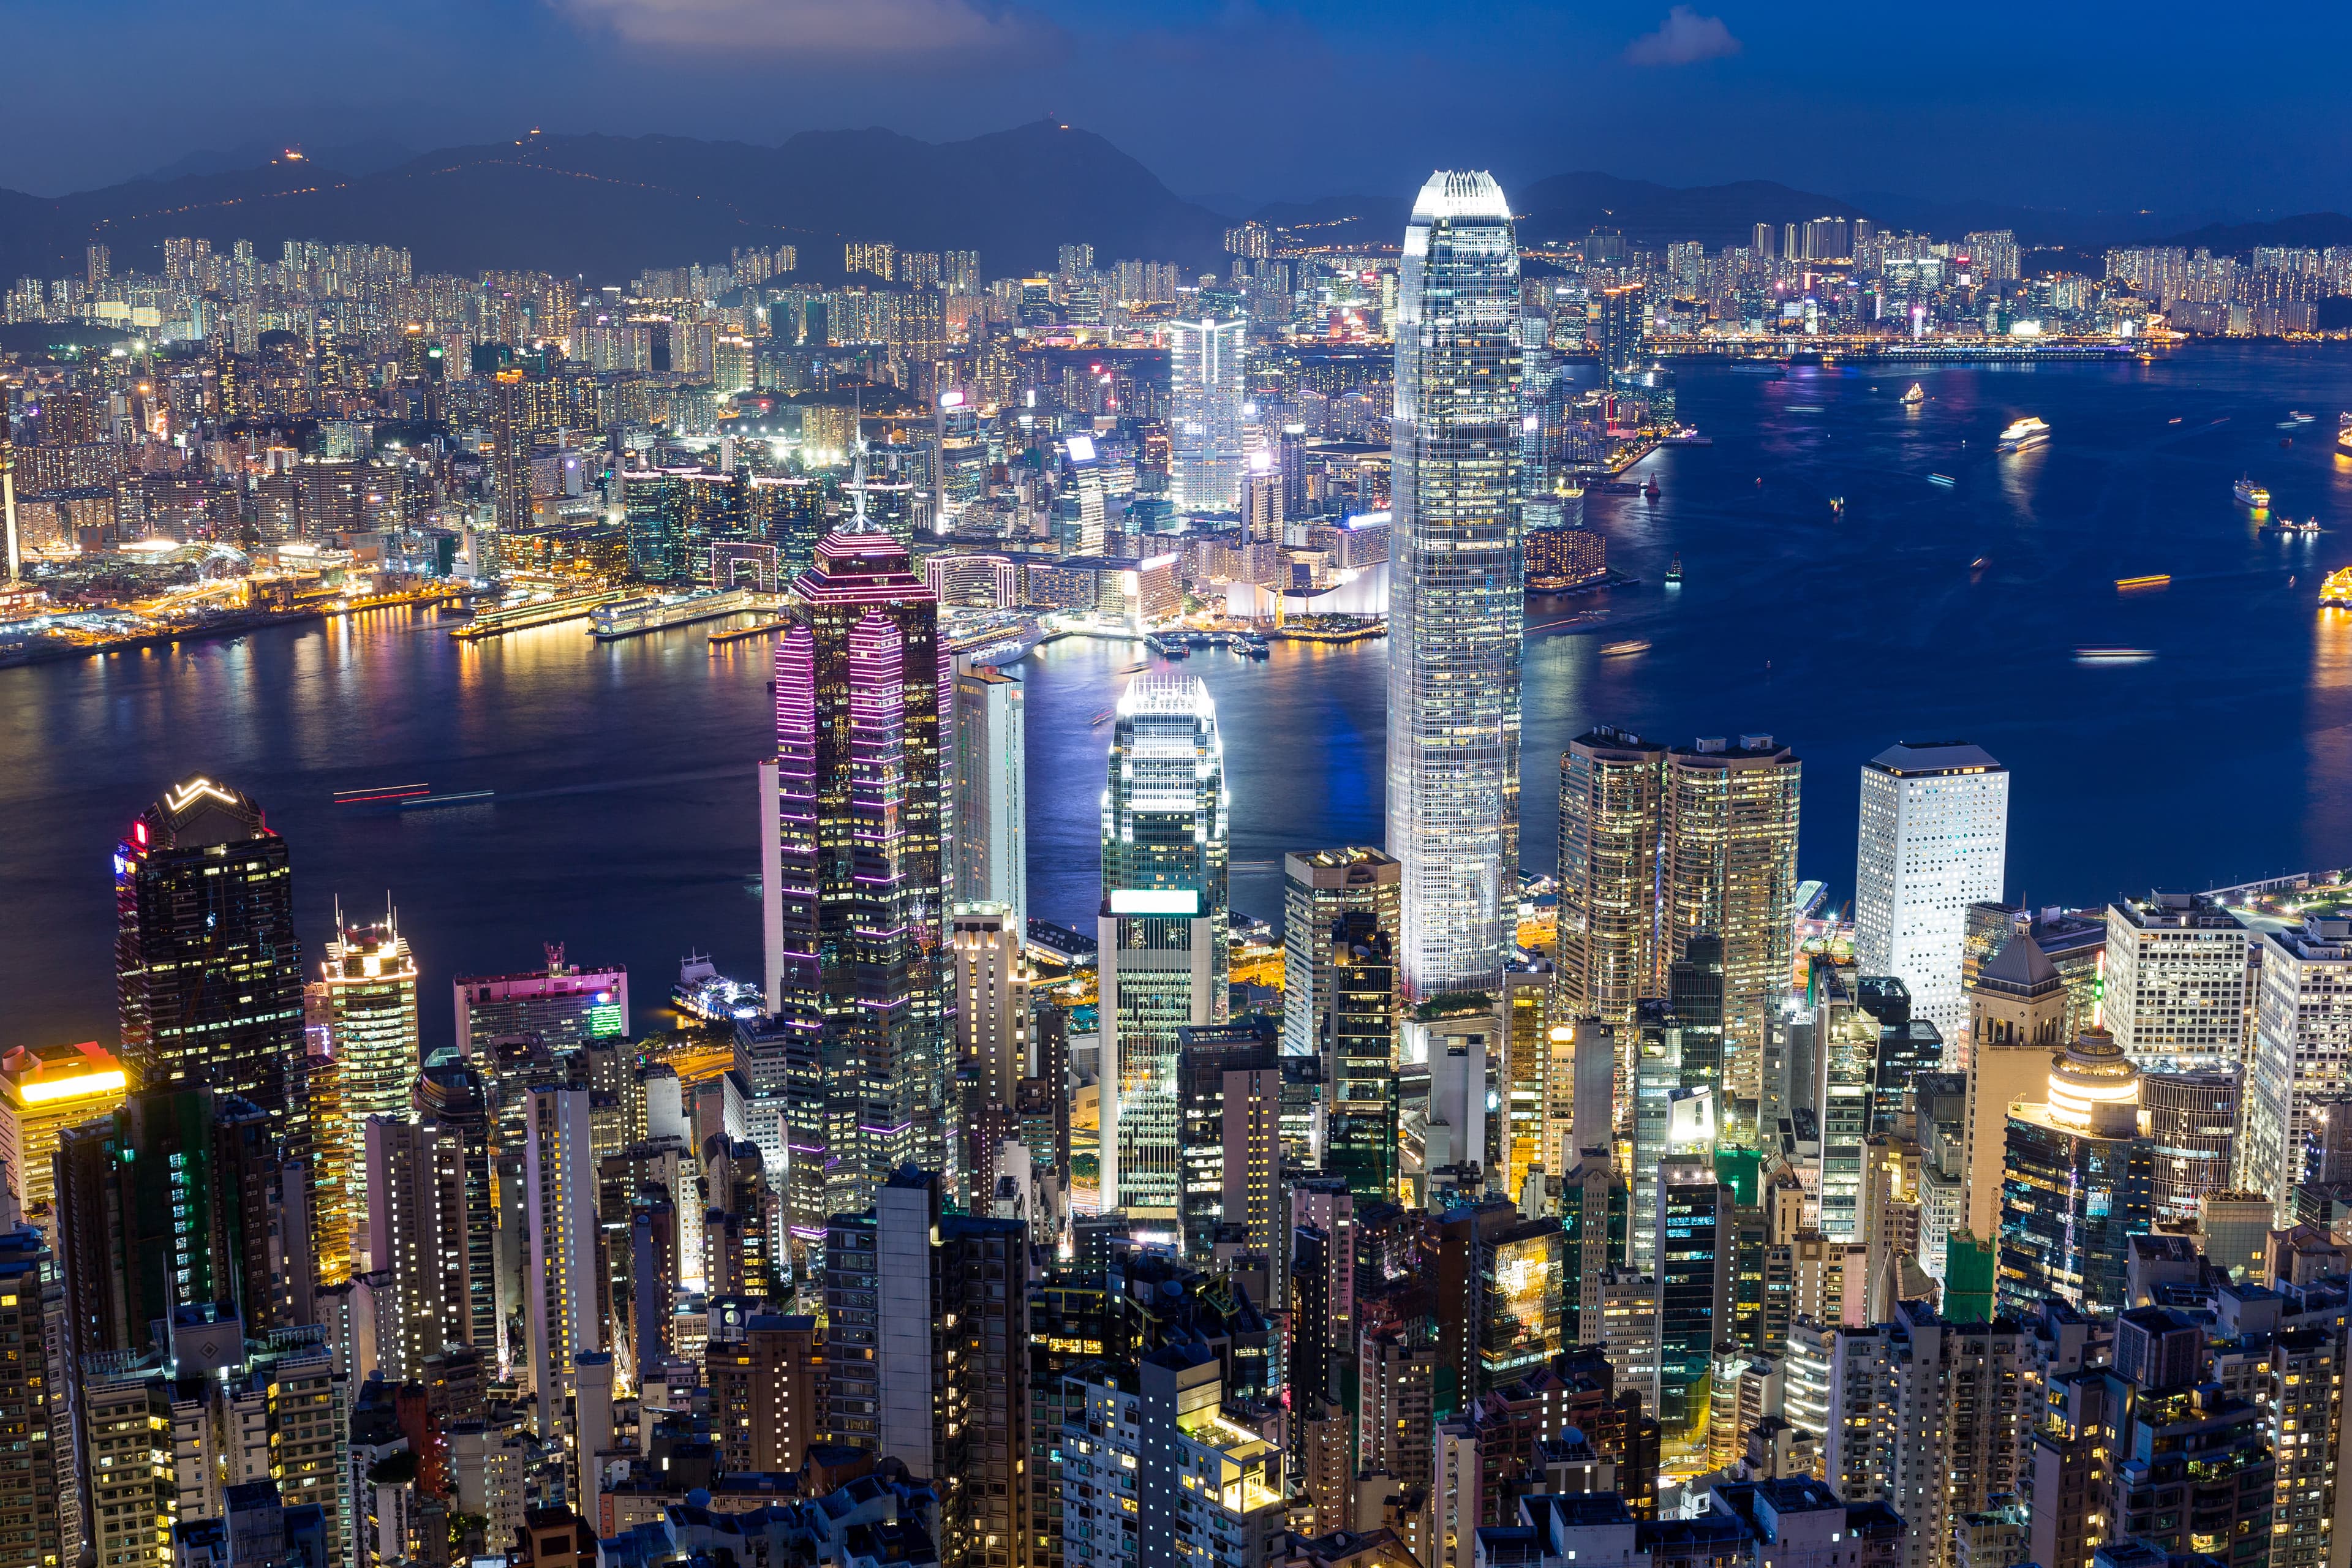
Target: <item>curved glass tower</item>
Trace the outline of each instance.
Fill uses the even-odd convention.
[[[1486,173],[1437,172],[1422,189],[1404,237],[1396,335],[1391,486],[1393,517],[1387,719],[1387,851],[1402,864],[1400,978],[1412,999],[1471,990],[1498,995],[1516,914],[1523,576],[1515,502],[1519,433],[1518,261],[1509,206],[1497,183]]]
[[[1229,805],[1213,702],[1200,679],[1147,674],[1135,679],[1119,700],[1101,810],[1103,901],[1098,920],[1101,1078],[1101,1206],[1141,1217],[1173,1217],[1179,1210],[1179,1100],[1176,1083],[1181,1027],[1223,1022],[1227,1009]]]

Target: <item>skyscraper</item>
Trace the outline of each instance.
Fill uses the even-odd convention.
[[[2119,900],[2107,905],[2102,1016],[2117,1042],[2134,1059],[2146,1065],[2161,1060],[2183,1067],[2228,1069],[2242,1067],[2251,1034],[2253,982],[2259,975],[2259,952],[2244,922],[2224,907],[2200,895],[2158,892],[2144,900]]]
[[[794,624],[776,640],[776,761],[761,769],[774,813],[765,834],[764,902],[769,1010],[822,1039],[814,1094],[794,1099],[786,1132],[795,1166],[814,1162],[827,1173],[818,1207],[789,1210],[786,1223],[803,1241],[819,1241],[829,1215],[863,1211],[890,1173],[909,1162],[939,1169],[945,1088],[944,992],[948,984],[941,720],[953,711],[953,670],[938,632],[936,600],[891,535],[855,529],[828,535],[792,592]]]
[[[1709,931],[1721,940],[1723,990],[1721,1079],[1734,1100],[1754,1100],[1760,1093],[1762,1048],[1774,1002],[1787,985],[1791,965],[1801,763],[1790,750],[1767,735],[1743,735],[1736,747],[1714,739],[1673,751],[1668,772],[1669,817],[1664,885],[1668,964],[1685,956],[1695,934]]]
[[[1556,964],[1563,1017],[1592,1016],[1621,1029],[1631,1026],[1639,999],[1661,994],[1665,943],[1659,875],[1665,812],[1665,746],[1605,725],[1574,739],[1560,759],[1559,898]]]
[[[2315,1108],[2352,1092],[2352,1015],[2339,1002],[2352,978],[2352,920],[2310,915],[2300,928],[2267,932],[2263,940],[2256,1036],[2242,1089],[2243,1133],[2238,1142],[2238,1188],[2269,1197],[2283,1217],[2290,1210],[2294,1186],[2302,1179],[2301,1154],[2315,1130]]]
[[[2153,1215],[2154,1150],[2141,1131],[2140,1073],[2104,1030],[2085,1034],[2052,1060],[2044,1101],[2012,1103],[2006,1119],[1999,1263],[1999,1293],[2003,1311],[2021,1316],[2053,1295],[2087,1314],[2112,1315],[2125,1300],[2127,1237],[2148,1230]]]
[[[1178,1211],[1180,1115],[1177,1077],[1180,1027],[1223,1021],[1227,1007],[1227,881],[1229,805],[1213,703],[1198,678],[1138,676],[1119,700],[1101,810],[1103,900],[1098,919],[1102,1103],[1100,1141],[1103,1207],[1173,1220]]]
[[[416,963],[388,909],[381,923],[347,924],[338,908],[336,935],[328,941],[320,979],[331,1054],[336,1061],[345,1125],[337,1128],[313,1127],[312,1133],[321,1143],[335,1142],[349,1162],[345,1199],[352,1235],[374,1237],[367,1193],[371,1162],[364,1158],[367,1121],[374,1117],[402,1117],[407,1110],[420,1065]],[[367,1268],[390,1267],[371,1254]]]
[[[957,674],[955,684],[954,822],[954,898],[959,904],[989,903],[1005,906],[1015,941],[1024,941],[1027,928],[1025,707],[1022,682],[991,666],[976,665]]]
[[[1309,1057],[1321,1052],[1329,1012],[1335,921],[1359,912],[1370,917],[1370,930],[1385,933],[1392,943],[1398,926],[1400,868],[1396,861],[1374,847],[1349,847],[1289,853],[1285,856],[1283,1055]]]
[[[1517,820],[1520,663],[1524,622],[1522,568],[1515,499],[1518,421],[1517,254],[1508,204],[1496,180],[1485,173],[1437,172],[1422,188],[1406,232],[1399,286],[1391,447],[1392,562],[1387,713],[1387,848],[1402,865],[1399,965],[1405,995],[1419,1000],[1453,991],[1498,994],[1518,895]]]
[[[497,528],[502,535],[528,530],[532,521],[531,473],[525,374],[520,368],[497,371],[491,391],[492,476]]]
[[[1243,356],[1247,323],[1242,319],[1204,318],[1168,322],[1171,400],[1171,478],[1175,505],[1184,510],[1227,512],[1237,508],[1244,473],[1243,416]]]
[[[293,1081],[305,1050],[299,945],[294,931],[289,859],[285,841],[268,827],[262,809],[244,794],[196,775],[173,785],[139,817],[116,850],[117,965],[121,1056],[142,1089],[151,1091],[205,1084],[259,1107],[282,1137],[299,1104]]]
[[[1981,748],[1961,741],[1898,743],[1871,760],[1863,769],[1855,889],[1856,955],[1862,973],[1901,977],[1911,994],[1914,1014],[1933,1022],[1947,1039],[1957,1039],[1968,1018],[1960,975],[1967,910],[1971,903],[1999,901],[2002,892],[2009,782],[2007,770]]]

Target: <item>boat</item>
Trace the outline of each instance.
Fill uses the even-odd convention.
[[[2322,606],[2352,609],[2352,565],[2333,571],[2323,583],[2318,602]]]
[[[1123,675],[1131,675],[1147,672],[1150,668],[1149,661],[1143,661],[1121,668],[1118,673]]]
[[[590,611],[590,635],[598,641],[614,641],[657,630],[729,616],[753,606],[753,595],[746,588],[695,590],[689,593],[640,596],[596,606]]]
[[[2074,651],[2077,660],[2081,662],[2139,662],[2156,658],[2154,650],[2144,648],[2101,645],[2077,647]]]
[[[1684,579],[1683,569],[1678,552],[1672,556],[1664,579],[1667,585],[1678,587],[1682,584]]]
[[[2291,410],[2288,418],[2294,424],[2306,424],[2315,422],[2315,416],[2297,410]]]
[[[671,1005],[676,1011],[709,1023],[731,1023],[735,1020],[758,1016],[765,1011],[761,987],[752,984],[734,981],[719,974],[708,955],[691,955],[681,962],[680,975],[671,994]]]
[[[1957,480],[1951,476],[1938,472],[1931,472],[1927,480],[1932,484],[1948,489],[1955,487]]]
[[[1244,639],[1235,645],[1235,649],[1244,657],[1255,660],[1270,659],[1270,646],[1264,638],[1253,637]]]
[[[2336,442],[2339,451],[2352,455],[2352,411],[2339,416],[2339,425]]]
[[[1601,651],[1603,657],[1615,658],[1634,656],[1649,650],[1653,645],[1646,639],[1628,639],[1604,645]]]
[[[1980,555],[1973,559],[1970,563],[1970,570],[1982,570],[1990,565],[1990,557]]]
[[[1658,500],[1662,492],[1655,474],[1650,477],[1643,493],[1646,500],[1653,502]]]
[[[2038,416],[2027,416],[2014,421],[2005,429],[1996,442],[1996,450],[2005,452],[2017,452],[2030,449],[2047,442],[2051,434],[2050,426]]]
[[[1842,514],[1845,505],[1844,497],[1832,497],[1829,503],[1833,514]]]
[[[1927,399],[1921,383],[1914,382],[1899,400],[1904,405],[1916,406],[1922,404]]]
[[[1090,728],[1098,726],[1102,723],[1110,720],[1115,716],[1112,710],[1103,710],[1093,716],[1089,721]]]
[[[2116,588],[2122,592],[2164,587],[2169,584],[2172,577],[2168,574],[2154,574],[2115,580]]]
[[[2314,517],[2298,523],[2291,520],[2283,521],[2273,525],[2282,534],[2315,535],[2326,531]]]
[[[2258,510],[2267,510],[2272,498],[2266,488],[2255,483],[2242,475],[2233,487],[2233,496],[2238,504]]]
[[[333,792],[332,800],[336,805],[364,805],[401,800],[428,794],[431,786],[426,784],[412,784],[369,786]]]

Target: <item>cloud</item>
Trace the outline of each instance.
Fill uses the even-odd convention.
[[[1729,56],[1740,52],[1743,47],[1719,16],[1699,16],[1687,5],[1675,5],[1659,28],[1633,41],[1623,56],[1629,63],[1644,66],[1675,66]]]
[[[607,32],[625,43],[656,47],[714,48],[763,54],[794,54],[832,59],[994,56],[1055,41],[1055,30],[1039,19],[1013,10],[986,8],[969,0],[547,0],[553,9],[582,26]]]

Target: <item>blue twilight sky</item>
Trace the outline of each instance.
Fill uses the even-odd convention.
[[[1687,184],[1756,176],[1839,195],[1865,192],[2249,216],[2352,206],[2352,121],[2336,68],[2352,42],[2352,10],[2300,0],[2242,9],[2173,0],[1999,6],[1773,0],[1601,0],[1569,6],[1430,0],[0,0],[0,36],[9,39],[0,185],[49,195],[130,177],[199,151],[299,140],[315,148],[373,140],[420,150],[542,125],[548,132],[672,132],[773,142],[799,130],[880,124],[935,140],[994,130],[1048,112],[1109,136],[1184,195],[1227,194],[1255,200],[1412,187],[1433,163],[1486,164],[1514,183],[1581,168]]]

